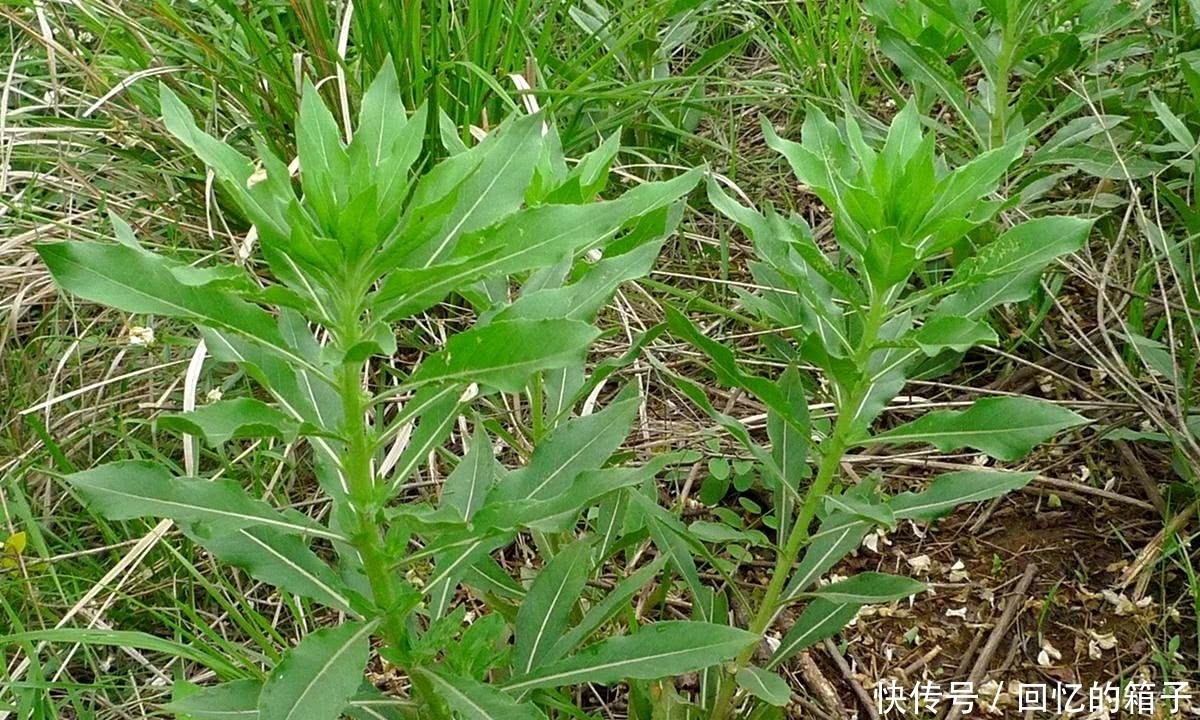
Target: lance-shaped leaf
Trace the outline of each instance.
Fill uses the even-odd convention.
[[[296,438],[300,430],[300,424],[290,416],[256,399],[243,397],[215,402],[187,413],[169,414],[160,417],[157,422],[159,427],[204,437],[210,445],[217,446],[232,439],[264,437],[275,437],[290,442]]]
[[[835,604],[855,604],[864,605],[874,603],[882,603],[904,598],[917,594],[925,589],[925,585],[913,579],[901,576],[874,572],[861,572],[848,579],[819,588],[803,595],[821,598]]]
[[[467,677],[450,675],[442,671],[419,668],[416,672],[458,716],[472,720],[545,720],[546,716],[534,704],[520,703],[511,696],[496,688]]]
[[[407,116],[394,66],[391,62],[384,62],[363,97],[359,119],[353,140],[347,149],[355,173],[349,182],[356,183],[360,171],[365,177],[360,182],[377,182],[381,204],[380,215],[384,224],[394,223],[407,188],[409,170],[420,154],[426,116],[424,108],[417,109],[411,119]]]
[[[286,533],[345,540],[306,516],[296,512],[280,513],[265,503],[250,497],[238,484],[226,479],[212,480],[173,477],[165,467],[149,461],[130,460],[111,463],[97,468],[68,475],[64,479],[87,500],[89,507],[113,520],[124,520],[141,517],[166,517],[182,523],[205,522],[226,528],[266,526]]]
[[[743,389],[751,393],[776,413],[776,417],[804,437],[808,436],[807,413],[798,410],[795,398],[786,396],[777,384],[759,376],[744,372],[738,367],[733,353],[728,347],[707,337],[680,312],[666,305],[666,317],[672,332],[687,340],[701,350],[711,359],[714,372],[723,384]]]
[[[574,627],[557,639],[553,648],[547,656],[554,661],[568,654],[599,630],[620,611],[627,608],[632,598],[657,576],[668,559],[666,555],[659,555],[655,560],[635,572],[620,582],[610,591],[606,592],[602,600],[590,608],[582,620]]]
[[[503,276],[547,267],[585,250],[603,245],[623,227],[640,217],[676,202],[687,194],[698,180],[698,172],[691,172],[671,180],[645,184],[629,191],[616,200],[584,205],[547,205],[521,209],[494,225],[463,236],[454,251],[436,264],[394,270],[387,275],[371,301],[385,320],[397,320],[435,304],[451,292],[457,291],[480,279]]]
[[[853,515],[842,512],[833,512],[824,520],[816,533],[810,538],[800,565],[786,587],[781,599],[784,604],[796,597],[848,554],[858,548],[872,524]]]
[[[352,594],[338,575],[299,538],[267,527],[242,528],[232,532],[200,524],[187,529],[188,536],[225,563],[243,568],[257,579],[269,583],[283,592],[297,595],[348,613],[360,613],[366,611],[362,602],[355,603]]]
[[[767,670],[753,666],[747,666],[737,671],[736,680],[738,685],[756,697],[771,705],[778,707],[786,706],[791,701],[791,691],[787,682],[780,676]]]
[[[527,466],[511,473],[502,484],[498,485],[488,499],[489,503],[520,500],[549,499],[562,493],[582,471],[598,469],[608,460],[628,434],[641,400],[638,396],[626,393],[626,397],[600,411],[584,417],[571,419],[555,428],[536,447]]]
[[[258,701],[263,682],[252,679],[241,679],[195,690],[185,696],[168,704],[163,708],[181,717],[186,717],[192,720],[259,720]]]
[[[917,493],[905,492],[891,499],[888,503],[896,519],[910,519],[933,520],[952,512],[956,507],[968,503],[988,500],[1025,486],[1037,475],[1030,472],[1000,472],[980,470],[976,471],[962,471],[944,474],[937,477],[928,489]]]
[[[478,423],[471,438],[469,450],[456,467],[445,479],[440,497],[440,506],[454,508],[464,520],[469,520],[482,505],[488,492],[504,470],[496,460],[490,438],[482,427],[482,423]]]
[[[793,515],[792,509],[799,484],[809,471],[806,463],[811,434],[806,392],[799,373],[794,366],[789,366],[782,374],[778,381],[782,401],[790,407],[790,414],[785,418],[778,409],[769,408],[767,414],[767,433],[771,443],[771,454],[782,474],[778,481],[781,485],[775,494],[776,514],[785,524],[778,529],[784,539],[789,531],[786,524]]]
[[[57,283],[64,289],[81,298],[106,305],[131,313],[150,314],[183,319],[203,326],[231,331],[271,348],[299,367],[311,366],[283,340],[272,316],[259,307],[211,285],[195,285],[182,283],[166,258],[127,245],[80,242],[57,242],[37,245],[37,250]]]
[[[963,262],[956,270],[950,281],[951,286],[959,281],[975,281],[1045,267],[1057,258],[1079,250],[1086,241],[1095,220],[1069,216],[1051,216],[1029,220],[1008,230],[995,240],[982,247],[976,255]]]
[[[497,319],[520,318],[534,319],[551,318],[566,318],[592,322],[600,309],[621,283],[646,276],[661,247],[661,238],[623,254],[602,260],[587,269],[586,274],[576,282],[562,287],[555,287],[524,294],[516,302],[505,308],[497,315]]]
[[[447,385],[428,385],[420,390],[404,407],[394,422],[393,428],[419,419],[391,474],[391,485],[393,492],[398,492],[411,476],[429,457],[430,453],[443,443],[460,414],[462,407],[473,398],[473,394],[465,391],[462,385],[451,384]],[[454,488],[447,480],[447,487]]]
[[[445,262],[454,251],[461,236],[488,226],[516,211],[521,205],[543,143],[541,132],[544,119],[540,114],[514,118],[491,133],[478,145],[466,152],[453,156],[423,176],[416,186],[410,208],[416,210],[434,204],[452,188],[457,189],[455,205],[438,218],[439,229],[420,259],[421,266],[428,267]],[[464,178],[462,167],[469,168]]]
[[[697,670],[729,660],[751,644],[760,641],[759,635],[724,625],[683,621],[664,621],[643,627],[633,634],[615,637],[590,645],[574,656],[537,668],[532,672],[514,679],[506,687],[510,692],[591,682],[610,683],[626,679],[653,679],[673,676]]]
[[[767,670],[772,669],[789,659],[802,650],[836,634],[854,618],[861,605],[854,603],[835,603],[819,597],[807,604],[803,612],[786,634],[767,665]]]
[[[966,164],[956,169],[938,181],[934,191],[935,203],[922,226],[924,230],[946,219],[961,218],[972,212],[984,198],[994,192],[1008,167],[1020,157],[1024,147],[1024,138],[1018,137],[1001,147],[985,152]],[[922,248],[924,257],[944,249],[936,244]],[[917,237],[924,235],[918,230]]]
[[[991,326],[981,320],[955,316],[944,316],[930,320],[901,340],[913,343],[927,356],[935,356],[945,350],[952,350],[958,352],[965,352],[979,345],[997,343],[997,336]]]
[[[578,602],[592,568],[591,555],[593,543],[589,538],[574,541],[561,551],[538,573],[518,611],[514,630],[515,642],[515,667],[517,673],[527,673],[546,661],[557,659],[550,654],[557,641],[567,630],[570,616]]]
[[[885,25],[877,28],[877,33],[882,51],[903,71],[905,76],[915,81],[935,88],[939,97],[949,103],[960,117],[969,117],[967,96],[959,80],[954,77],[944,58],[940,56],[933,50],[920,45],[913,45],[903,35]],[[972,131],[980,145],[987,144],[976,128],[968,122],[967,128]]]
[[[581,321],[557,319],[553,320],[515,320],[493,323],[471,329],[453,336],[447,341],[445,349],[425,360],[406,384],[411,388],[433,382],[475,382],[495,388],[503,392],[516,393],[521,391],[532,374],[539,370],[565,366],[581,360],[586,350],[599,334],[599,330]]]
[[[937,411],[929,413],[915,421],[863,440],[863,443],[885,442],[890,443],[930,443],[944,453],[969,446],[997,459],[1011,461],[1020,459],[1036,445],[1065,429],[1089,423],[1089,419],[1051,403],[1023,397],[993,397],[977,400],[967,411]]]
[[[259,698],[260,720],[337,720],[361,684],[369,653],[369,639],[374,623],[348,622],[334,628],[319,630],[308,635],[296,646],[289,650],[267,679]]]
[[[301,181],[306,201],[312,208],[325,231],[330,234],[337,225],[339,210],[347,202],[345,178],[349,175],[349,158],[341,141],[337,124],[312,82],[305,78],[300,109],[297,119],[296,136]]]
[[[536,499],[518,499],[501,502],[489,500],[476,514],[471,525],[478,530],[484,528],[511,529],[526,527],[548,531],[575,522],[572,516],[593,505],[612,492],[652,480],[672,458],[661,456],[642,466],[605,468],[585,471],[576,475],[573,482],[555,495]]]

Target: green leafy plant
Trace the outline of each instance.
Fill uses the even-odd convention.
[[[285,592],[335,610],[344,622],[307,634],[274,665],[248,676],[215,667],[224,683],[203,689],[180,684],[172,710],[196,719],[237,713],[263,718],[410,717],[545,718],[539,706],[572,707],[564,685],[658,678],[700,669],[735,657],[756,636],[724,624],[642,623],[629,603],[657,574],[664,560],[624,566],[625,576],[605,594],[587,587],[587,580],[643,531],[630,506],[672,456],[633,466],[609,462],[636,416],[638,397],[621,391],[600,410],[580,415],[577,407],[622,364],[617,359],[585,373],[584,354],[600,333],[592,320],[620,282],[643,275],[681,216],[681,200],[698,180],[697,172],[627,190],[611,201],[600,198],[617,145],[611,140],[570,168],[542,115],[518,117],[419,176],[412,171],[424,138],[423,114],[406,115],[395,73],[386,65],[363,99],[357,130],[348,144],[311,85],[298,112],[299,184],[261,142],[257,164],[200,130],[177,97],[164,86],[160,99],[167,129],[211,168],[224,190],[255,228],[265,272],[251,274],[237,267],[196,268],[144,249],[124,222],[114,219],[117,243],[55,242],[36,248],[60,286],[80,297],[124,310],[193,323],[215,359],[238,366],[260,389],[158,419],[158,427],[201,437],[217,450],[243,438],[306,439],[312,450],[312,468],[329,506],[323,520],[253,497],[237,479],[208,479],[193,465],[185,475],[159,460],[129,459],[66,475],[65,481],[94,510],[114,520],[167,516],[214,556]],[[478,317],[415,367],[389,362],[399,349],[392,325],[408,321],[454,294],[471,302]],[[541,570],[523,585],[491,554],[521,533],[533,540]],[[386,698],[363,680],[372,648],[413,683],[409,698]],[[454,465],[436,502],[407,494],[406,484],[436,452]],[[482,411],[497,393],[524,394],[530,416],[507,427]],[[461,456],[440,450],[460,416],[475,418]],[[502,431],[522,466],[507,470],[495,457],[490,429]],[[491,611],[469,623],[458,592],[486,601]]]
[[[1105,0],[1059,0],[1047,3],[1023,3],[1012,0],[918,0],[901,4],[872,0],[865,7],[876,28],[880,50],[890,59],[913,89],[914,100],[924,112],[954,117],[938,124],[961,157],[968,158],[1023,137],[1038,149],[1015,167],[1011,185],[1022,189],[1024,202],[1049,192],[1059,181],[1077,172],[1112,180],[1151,173],[1156,165],[1143,158],[1117,157],[1112,144],[1114,129],[1129,118],[1114,113],[1095,118],[1088,106],[1120,101],[1132,83],[1111,81],[1146,50],[1130,27],[1146,20],[1151,7]],[[1123,127],[1114,132],[1124,140],[1127,133]]]
[[[969,348],[998,341],[986,317],[997,305],[1029,298],[1052,260],[1082,247],[1092,222],[1074,217],[1045,217],[1018,224],[951,267],[946,257],[972,229],[994,222],[1002,202],[990,198],[1024,143],[1019,138],[951,171],[936,155],[932,136],[922,132],[916,104],[909,104],[896,117],[880,150],[867,143],[853,118],[840,130],[819,111],[810,110],[800,143],[782,139],[764,122],[767,143],[785,156],[800,182],[816,193],[833,214],[836,251],[822,249],[802,219],[742,207],[713,182],[708,186],[711,203],[746,232],[760,259],[751,266],[760,293],[743,293],[743,303],[786,333],[788,369],[773,380],[743,371],[731,349],[708,337],[677,309],[667,312],[670,329],[705,353],[718,382],[750,393],[766,406],[768,446],[760,442],[737,420],[714,409],[701,386],[681,376],[674,379],[680,389],[737,439],[754,458],[775,502],[774,570],[763,593],[750,597],[731,582],[722,593],[698,585],[690,554],[673,554],[700,607],[741,606],[756,637],[771,631],[785,607],[803,606],[765,662],[755,662],[755,648],[746,648],[725,672],[711,677],[702,699],[714,718],[773,716],[769,708],[787,701],[786,686],[770,672],[806,647],[838,632],[864,604],[893,600],[920,592],[921,584],[906,578],[866,572],[824,587],[817,581],[877,526],[893,528],[902,520],[933,520],[962,504],[992,498],[1028,483],[1034,473],[986,470],[954,472],[936,477],[926,490],[885,497],[872,479],[848,484],[840,472],[845,455],[857,447],[879,444],[929,444],[944,452],[968,448],[1007,462],[1017,460],[1054,434],[1088,420],[1053,404],[1021,397],[985,397],[961,411],[937,410],[889,429],[877,427],[880,415],[911,378],[943,373],[955,367]],[[833,420],[812,421],[806,408],[814,388],[833,408]],[[684,543],[685,533],[663,511],[655,517],[664,525],[664,543]]]

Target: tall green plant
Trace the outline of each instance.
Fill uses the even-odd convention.
[[[580,416],[575,408],[619,363],[585,373],[582,357],[600,332],[591,322],[618,284],[646,273],[661,243],[680,219],[680,201],[698,180],[697,172],[631,189],[612,200],[599,200],[617,145],[611,140],[570,168],[542,115],[518,117],[419,176],[412,171],[424,137],[423,115],[406,116],[396,75],[386,65],[363,99],[357,131],[347,144],[312,86],[306,88],[298,116],[299,188],[294,188],[287,166],[260,143],[257,164],[200,130],[177,97],[164,87],[160,99],[167,129],[208,164],[229,196],[254,224],[269,282],[235,267],[194,268],[142,248],[126,224],[114,220],[117,243],[55,242],[37,248],[59,285],[80,297],[131,312],[191,322],[217,360],[237,365],[264,391],[158,418],[159,427],[202,437],[216,448],[241,437],[307,438],[328,510],[322,520],[254,498],[237,480],[182,477],[162,462],[125,459],[64,477],[92,508],[115,521],[150,516],[171,518],[214,556],[281,590],[335,610],[344,622],[305,635],[277,664],[247,678],[219,667],[222,684],[179,695],[172,710],[196,719],[240,715],[264,718],[408,717],[545,718],[541,706],[571,707],[560,687],[684,673],[731,659],[756,638],[727,625],[663,622],[643,625],[629,613],[631,599],[658,573],[662,560],[635,567],[606,594],[589,589],[586,581],[642,531],[625,510],[670,458],[635,467],[608,463],[637,414],[638,398],[624,391],[600,411]],[[453,293],[471,300],[480,318],[415,367],[391,368],[396,382],[377,381],[377,367],[398,350],[392,325],[409,320]],[[534,418],[514,450],[528,454],[522,467],[507,470],[494,458],[488,420],[472,408],[495,393],[525,394]],[[407,499],[404,487],[464,415],[474,418],[474,430],[435,502]],[[520,533],[531,535],[544,565],[528,585],[517,581],[491,556]],[[363,669],[373,648],[413,682],[409,698],[386,698],[364,681]],[[465,586],[493,610],[469,624],[455,596]]]
[[[889,429],[877,428],[877,419],[910,378],[952,370],[968,349],[998,340],[985,316],[995,306],[1028,298],[1053,259],[1081,248],[1092,222],[1074,217],[1044,217],[1017,225],[952,268],[943,260],[970,230],[993,221],[1002,203],[990,198],[1023,145],[1019,138],[951,171],[936,154],[933,137],[922,132],[916,105],[907,105],[894,120],[881,149],[869,146],[853,118],[840,130],[819,111],[810,110],[800,143],[782,139],[764,122],[767,144],[784,155],[799,181],[816,193],[833,214],[836,252],[823,251],[802,219],[742,207],[713,182],[708,186],[711,203],[750,236],[759,259],[751,266],[761,293],[743,295],[743,303],[780,328],[790,340],[789,369],[773,380],[742,371],[730,349],[707,337],[678,310],[667,314],[671,330],[706,352],[718,381],[750,393],[766,405],[769,446],[761,443],[737,420],[713,409],[700,385],[679,376],[676,384],[751,452],[775,501],[774,571],[762,593],[749,596],[732,584],[718,594],[694,582],[691,556],[674,555],[700,606],[712,609],[742,604],[752,633],[760,637],[772,629],[784,608],[800,605],[797,617],[763,665],[755,661],[754,648],[745,648],[724,674],[711,677],[702,700],[712,718],[781,716],[770,707],[787,703],[787,686],[771,671],[803,649],[838,632],[863,605],[916,594],[923,586],[909,579],[867,572],[824,587],[817,582],[876,526],[895,527],[900,520],[934,520],[963,503],[992,498],[1028,483],[1034,473],[985,470],[948,473],[935,478],[926,490],[885,497],[873,483],[847,484],[841,473],[842,462],[854,448],[878,444],[929,444],[944,452],[967,447],[1002,461],[1016,461],[1054,433],[1088,422],[1072,411],[1024,397],[983,397],[963,411],[935,411]],[[807,408],[812,387],[828,388],[819,399],[834,405],[833,421],[811,421]],[[686,530],[664,511],[656,513],[664,542],[685,543]]]
[[[1139,54],[1141,38],[1126,30],[1145,17],[1150,8],[1107,0],[1058,0],[1047,3],[1026,3],[1013,0],[916,0],[905,3],[870,0],[864,5],[876,28],[880,49],[899,69],[925,112],[937,105],[952,111],[956,119],[942,128],[951,137],[958,137],[965,156],[1002,146],[1019,137],[1034,139],[1086,107],[1085,98],[1061,86],[1075,76],[1099,77],[1100,96],[1118,96],[1125,90],[1101,79],[1122,62]],[[1061,165],[1092,153],[1111,158],[1105,146],[1078,146],[1088,136],[1070,138],[1073,153],[1046,162]]]

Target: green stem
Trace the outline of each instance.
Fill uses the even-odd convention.
[[[1006,26],[1001,32],[1001,47],[997,57],[996,75],[993,79],[994,89],[994,106],[992,114],[992,126],[991,149],[999,148],[1005,144],[1007,137],[1007,133],[1010,96],[1009,83],[1012,64],[1012,59],[1015,49],[1014,29]]]
[[[837,419],[824,445],[816,477],[805,493],[805,498],[784,548],[777,554],[774,572],[748,630],[757,635],[763,635],[778,615],[781,599],[792,570],[810,537],[810,526],[836,477],[843,457],[851,443],[855,413],[846,410],[859,407],[872,387],[868,363],[890,302],[888,297],[875,296],[867,314],[862,335],[855,352],[855,362],[861,373],[849,392],[843,394],[837,408]],[[749,646],[735,660],[729,676],[722,685],[714,707],[713,720],[727,720],[733,711],[733,696],[736,686],[732,676],[751,662],[757,646]]]
[[[763,635],[778,613],[780,600],[792,570],[810,536],[809,528],[837,473],[842,458],[849,444],[849,416],[843,413],[839,415],[820,462],[817,476],[805,495],[805,499],[784,549],[778,554],[770,582],[748,629],[756,635]],[[731,676],[721,687],[714,710],[713,720],[727,720],[733,710],[732,697],[736,685]],[[757,646],[752,646],[742,651],[735,661],[735,668],[731,675],[749,665]]]
[[[364,393],[360,383],[362,363],[343,363],[337,370],[340,393],[344,410],[343,429],[347,443],[342,465],[342,472],[347,486],[352,514],[355,525],[351,533],[351,542],[359,554],[377,608],[382,615],[383,634],[389,645],[404,648],[406,635],[402,618],[390,611],[396,606],[398,595],[395,575],[387,558],[384,541],[377,518],[377,505],[375,480],[371,465],[373,446],[364,418],[366,409]]]

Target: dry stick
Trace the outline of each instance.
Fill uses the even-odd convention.
[[[803,651],[798,656],[800,671],[806,685],[817,694],[823,704],[833,715],[841,720],[847,720],[840,699],[831,684],[814,661],[808,651]]]
[[[978,686],[986,674],[990,662],[1021,607],[1036,574],[1036,564],[1031,563],[1026,568],[1014,592],[1006,599],[1004,609],[999,620],[989,636],[967,679],[971,687]],[[958,720],[962,711],[960,706],[953,705],[943,720]]]
[[[918,658],[907,666],[899,669],[899,673],[906,684],[909,684],[909,680],[912,675],[926,667],[934,659],[942,653],[942,648],[939,644],[923,654]],[[976,642],[975,647],[979,645]]]
[[[1183,530],[1192,516],[1196,514],[1200,501],[1194,501],[1169,520],[1163,528],[1147,544],[1138,554],[1134,561],[1122,573],[1116,584],[1117,588],[1123,590],[1136,579],[1138,581],[1132,598],[1135,602],[1144,595],[1150,575],[1145,571],[1154,565],[1160,557],[1166,539]]]
[[[974,635],[970,644],[960,659],[959,665],[956,668],[953,677],[957,678],[962,676],[967,673],[971,658],[974,657],[983,641],[984,634],[981,628]]]
[[[1165,501],[1158,488],[1157,482],[1150,477],[1129,446],[1124,440],[1115,440],[1114,444],[1127,468],[1141,486],[1147,498],[1154,506],[1160,515],[1166,516],[1167,510]]]
[[[823,644],[824,648],[856,695],[863,709],[870,720],[879,720],[879,716],[873,699],[854,676],[851,668],[837,648],[836,644],[830,639],[826,638]]]

